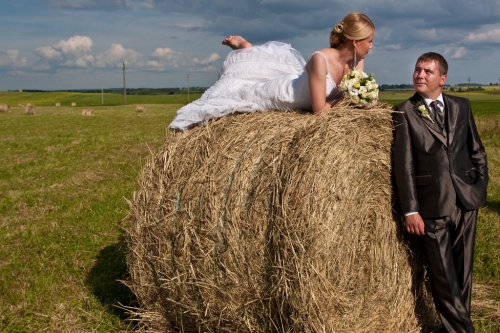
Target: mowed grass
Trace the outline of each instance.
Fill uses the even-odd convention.
[[[92,331],[109,332],[123,330],[126,325],[120,318],[121,312],[113,306],[119,303],[131,304],[130,292],[117,281],[125,274],[124,249],[119,226],[127,211],[127,205],[124,198],[131,198],[145,158],[164,142],[167,127],[179,105],[148,105],[145,113],[137,113],[134,106],[93,108],[95,117],[81,117],[81,109],[58,107],[38,107],[36,116],[26,116],[21,109],[15,109],[9,114],[0,114],[0,227],[0,332],[34,332],[46,330],[53,332],[75,332]]]
[[[0,103],[4,103],[8,104],[12,107],[16,107],[20,104],[26,105],[28,103],[38,106],[55,106],[56,103],[60,103],[61,106],[70,106],[76,102],[76,107],[85,106],[85,107],[94,106],[115,106],[127,104],[178,104],[183,105],[200,97],[202,93],[192,93],[188,96],[187,94],[159,95],[127,95],[127,99],[126,104],[122,94],[112,93],[91,93],[69,92],[0,92]]]
[[[123,311],[114,306],[118,304],[134,305],[133,295],[117,280],[124,279],[126,272],[122,235],[120,225],[128,210],[125,198],[131,198],[134,190],[138,188],[138,179],[146,158],[159,149],[166,137],[166,129],[178,107],[186,103],[170,104],[155,104],[155,96],[140,96],[142,104],[146,104],[146,113],[136,113],[134,105],[100,107],[92,102],[95,117],[82,117],[81,112],[86,96],[72,96],[78,107],[54,107],[54,96],[38,93],[32,104],[39,105],[35,116],[25,115],[23,109],[14,107],[11,113],[0,115],[0,272],[0,332],[118,332],[130,329]],[[481,97],[472,101],[479,128],[488,153],[491,179],[487,206],[480,210],[477,237],[474,284],[475,288],[473,310],[477,332],[500,332],[500,114],[500,100],[486,100]],[[401,95],[391,95],[397,97],[386,101],[393,103],[406,99]],[[0,103],[6,103],[4,94],[0,99]]]

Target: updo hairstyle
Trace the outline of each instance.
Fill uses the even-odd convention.
[[[350,41],[356,40],[356,41],[365,39],[371,36],[375,29],[373,22],[365,14],[358,12],[351,12],[346,15],[343,20],[335,25],[330,34],[330,44],[332,48],[337,46],[345,42]]]

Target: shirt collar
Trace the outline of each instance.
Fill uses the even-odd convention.
[[[442,93],[441,93],[436,100],[438,100],[441,104],[442,108],[444,105],[444,101]],[[435,100],[434,99],[424,98],[424,100],[428,107],[429,107],[431,102]]]

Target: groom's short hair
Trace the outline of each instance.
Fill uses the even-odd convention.
[[[417,60],[417,64],[420,62],[427,62],[434,61],[438,64],[438,68],[440,72],[441,75],[447,75],[448,68],[448,64],[444,57],[441,55],[437,53],[433,52],[429,52],[422,54]]]

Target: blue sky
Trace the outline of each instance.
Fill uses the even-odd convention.
[[[190,86],[210,86],[217,78],[222,62],[230,49],[220,43],[228,35],[242,35],[254,44],[275,40],[290,43],[308,59],[316,49],[328,46],[328,35],[334,24],[350,11],[362,11],[373,20],[377,28],[373,51],[366,57],[366,72],[373,72],[378,83],[396,84],[410,83],[415,60],[421,54],[428,51],[439,52],[447,58],[450,68],[447,83],[454,84],[467,82],[498,83],[500,72],[500,0],[353,0],[347,1],[329,0],[43,0],[0,0],[0,90],[35,89],[47,90],[112,88],[122,86],[122,61],[127,65],[127,87],[136,88],[186,87],[188,73]]]

